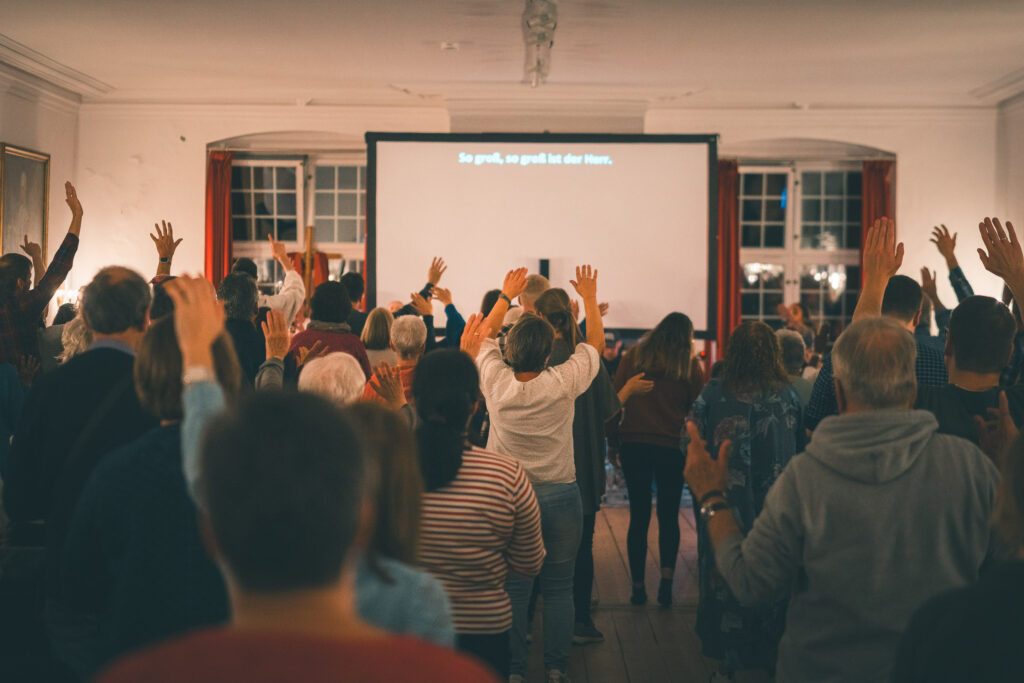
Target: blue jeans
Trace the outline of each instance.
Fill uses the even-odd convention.
[[[547,554],[539,577],[540,593],[543,597],[544,662],[546,671],[557,670],[567,673],[574,623],[573,582],[575,563],[582,532],[582,504],[577,484],[540,484],[533,485],[541,514],[542,535]],[[526,677],[528,648],[526,640],[528,627],[528,606],[534,580],[510,573],[506,582],[506,588],[512,604],[513,624],[510,634],[510,673]]]

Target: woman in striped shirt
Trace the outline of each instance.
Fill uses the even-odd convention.
[[[483,660],[504,678],[509,676],[509,631],[512,625],[512,608],[504,585],[509,572],[526,577],[538,575],[545,557],[537,499],[521,465],[512,458],[465,446],[468,423],[478,404],[479,377],[472,358],[457,350],[438,350],[421,359],[412,385],[418,419],[417,438],[425,487],[419,544],[419,563],[443,583],[452,604],[458,648]]]

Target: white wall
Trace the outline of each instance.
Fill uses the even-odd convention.
[[[29,148],[39,152],[50,154],[49,213],[48,218],[49,244],[48,254],[52,255],[67,229],[70,213],[64,202],[63,182],[74,179],[77,145],[78,96],[70,93],[6,65],[0,63],[0,141]]]
[[[998,112],[997,153],[998,203],[1000,215],[1010,220],[1019,231],[1024,231],[1024,94],[1002,105]]]
[[[87,218],[83,230],[83,242],[73,285],[85,284],[100,267],[116,262],[148,274],[156,270],[156,254],[148,234],[159,219],[172,221],[176,235],[184,238],[175,257],[174,273],[204,271],[206,150],[209,143],[248,134],[287,131],[312,131],[336,134],[350,140],[353,149],[361,148],[366,130],[448,132],[448,113],[442,108],[376,107],[324,107],[83,104],[80,116],[77,179]]]
[[[931,226],[943,223],[958,233],[958,257],[976,292],[997,295],[1001,290],[1000,282],[983,270],[975,250],[981,244],[976,226],[981,218],[995,214],[1003,208],[997,204],[996,147],[997,114],[995,109],[891,110],[696,110],[650,109],[646,114],[645,133],[721,133],[720,153],[728,154],[729,146],[751,141],[784,138],[804,138],[839,141],[883,149],[897,156],[896,215],[899,236],[907,250],[902,273],[918,278],[923,265],[939,271],[940,297],[949,305],[956,303],[947,278],[942,277],[945,265],[929,240]],[[1018,188],[1024,170],[1017,165]],[[1017,145],[1024,137],[1017,128]],[[1019,165],[1024,154],[1024,150],[1016,156]]]

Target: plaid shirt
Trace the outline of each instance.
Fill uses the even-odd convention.
[[[949,276],[950,282],[959,302],[969,297],[974,295],[973,289],[960,267],[956,267],[949,272]]]
[[[831,352],[824,356],[822,366],[814,385],[811,397],[805,412],[806,427],[812,431],[825,418],[839,413],[833,380],[833,370]],[[948,382],[948,375],[942,352],[918,339],[917,344],[916,377],[919,385],[930,386],[945,386]]]
[[[59,247],[44,275],[36,287],[10,297],[0,305],[0,363],[10,363],[16,366],[21,355],[38,356],[38,332],[42,316],[50,301],[71,270],[80,240],[76,235],[69,233]]]

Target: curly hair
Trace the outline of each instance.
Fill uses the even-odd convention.
[[[736,395],[767,394],[774,392],[788,384],[788,378],[782,363],[781,352],[778,340],[773,330],[763,322],[748,320],[735,329],[730,337],[722,372],[723,383],[727,391]]]

